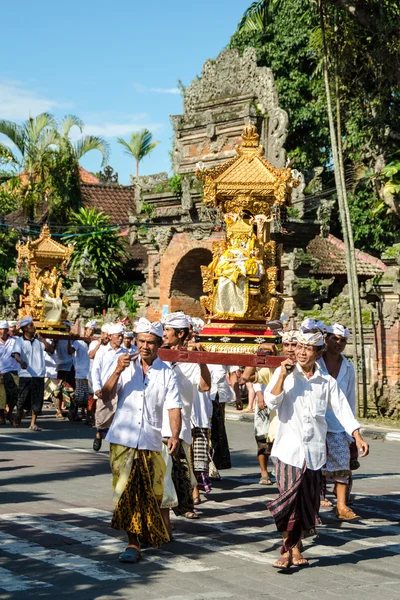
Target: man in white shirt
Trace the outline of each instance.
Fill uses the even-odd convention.
[[[341,520],[354,520],[360,517],[346,504],[349,498],[352,480],[351,475],[351,462],[350,449],[353,439],[348,436],[344,428],[335,416],[332,410],[328,409],[326,419],[328,425],[327,436],[327,462],[322,472],[327,481],[335,483],[335,493],[337,498],[336,515]],[[355,390],[356,380],[354,368],[348,359],[342,354],[350,336],[350,331],[341,324],[336,323],[327,327],[325,352],[318,362],[322,370],[327,373],[336,380],[339,388],[346,398],[353,413],[356,413],[356,399]],[[332,506],[331,502],[322,495],[321,505]]]
[[[117,403],[117,397],[105,402],[102,397],[102,387],[116,367],[119,355],[129,352],[122,346],[124,329],[122,323],[108,324],[108,330],[109,342],[101,352],[97,351],[94,361],[92,371],[92,380],[93,388],[97,398],[96,405],[95,424],[97,429],[95,438],[93,442],[93,450],[99,451],[102,444],[102,440],[111,424],[114,416]]]
[[[201,391],[208,391],[210,387],[210,375],[206,365],[190,363],[171,363],[170,365],[176,375],[182,403],[182,425],[180,433],[180,446],[172,459],[174,464],[171,470],[172,481],[176,492],[177,503],[173,502],[164,498],[162,508],[165,519],[170,528],[169,515],[169,509],[172,508],[175,514],[181,516],[192,519],[197,518],[194,508],[192,490],[196,484],[189,456],[189,449],[192,443],[191,420],[194,392],[194,385]],[[173,349],[178,349],[182,347],[189,334],[189,320],[182,311],[167,314],[164,320],[164,331],[163,338],[164,346]],[[170,434],[169,422],[164,411],[162,434],[164,439],[168,438]],[[190,349],[201,349],[199,345],[191,342]],[[164,451],[164,457],[169,460]]]
[[[75,379],[75,395],[72,410],[74,419],[80,408],[81,409],[83,419],[86,415],[86,411],[88,407],[89,387],[89,373],[90,369],[89,344],[84,340],[73,340],[70,345],[70,350],[72,353],[74,361]],[[96,324],[95,322],[90,321],[85,325],[84,337],[89,338],[93,335]],[[87,420],[90,424],[90,418],[88,414]]]
[[[137,337],[139,357],[133,357],[127,353],[120,354],[111,375],[102,388],[102,397],[105,402],[111,401],[117,393],[118,403],[114,419],[106,438],[110,443],[110,460],[113,477],[115,511],[112,518],[111,527],[127,531],[129,545],[119,558],[121,562],[136,563],[141,557],[140,542],[157,547],[171,540],[160,510],[166,466],[161,452],[163,446],[161,430],[164,406],[168,411],[171,433],[167,443],[168,452],[171,456],[178,448],[181,425],[181,410],[182,404],[175,375],[169,366],[158,358],[157,353],[162,341],[163,329],[161,323],[152,323],[142,318],[138,324]]]
[[[324,346],[324,337],[319,329],[305,330],[301,329],[297,337],[296,356],[297,363],[289,359],[283,361],[281,367],[276,370],[265,392],[265,401],[269,408],[277,410],[278,420],[278,427],[271,455],[276,459],[276,475],[279,497],[266,505],[273,515],[278,530],[283,536],[282,557],[272,565],[280,569],[286,569],[293,565],[299,566],[308,565],[308,561],[302,556],[299,547],[302,535],[314,530],[319,523],[318,515],[321,486],[321,469],[326,461],[326,441],[327,425],[325,416],[329,406],[350,436],[354,437],[362,456],[366,456],[369,450],[368,445],[362,438],[359,431],[360,426],[354,417],[346,399],[339,389],[335,380],[322,372],[317,362],[322,353]]]
[[[15,344],[12,350],[12,355],[19,365],[19,385],[17,405],[17,414],[14,420],[14,426],[19,427],[22,419],[24,404],[29,401],[32,415],[29,429],[33,431],[42,431],[36,424],[37,418],[42,409],[44,396],[44,386],[45,368],[44,349],[51,354],[54,352],[54,347],[38,334],[33,323],[32,317],[28,316],[22,319],[19,324],[22,331],[22,335],[15,339]]]
[[[137,352],[137,347],[134,343],[134,335],[133,331],[125,331],[124,333],[123,344],[129,354],[136,354]]]
[[[63,419],[62,409],[68,407],[68,418],[70,421],[81,420],[78,416],[74,414],[73,406],[75,391],[75,373],[73,357],[73,350],[71,344],[71,340],[58,340],[54,342],[56,364],[57,368],[57,377],[58,381],[57,396],[57,419]],[[72,325],[68,320],[63,322],[70,330]]]
[[[11,355],[15,342],[15,338],[9,335],[9,323],[4,320],[0,322],[0,425],[4,425],[6,421],[6,417],[12,424],[12,413],[18,397],[18,369],[19,365]]]

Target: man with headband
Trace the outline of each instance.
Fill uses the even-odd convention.
[[[6,417],[12,424],[12,415],[13,409],[17,402],[18,394],[18,370],[19,366],[15,359],[11,356],[16,338],[11,336],[9,332],[9,322],[2,320],[0,323],[0,425],[4,425],[6,421]]]
[[[276,474],[279,497],[266,505],[273,515],[278,530],[283,536],[282,556],[274,564],[274,568],[287,569],[292,565],[305,566],[309,563],[301,554],[300,545],[302,536],[314,531],[319,522],[318,516],[321,487],[321,469],[326,461],[326,443],[327,425],[325,416],[329,406],[348,434],[354,437],[362,456],[366,456],[370,449],[360,434],[360,425],[354,417],[347,401],[333,378],[322,372],[317,362],[324,350],[324,336],[320,329],[311,329],[301,328],[297,336],[296,363],[290,358],[286,359],[276,371],[265,392],[265,401],[269,408],[277,410],[278,422],[276,437],[272,450],[272,455],[276,460]]]
[[[170,365],[176,375],[180,394],[182,401],[182,426],[179,434],[180,444],[176,453],[172,456],[173,466],[171,474],[167,476],[167,483],[171,484],[170,477],[177,496],[173,492],[172,486],[170,484],[171,494],[165,494],[162,505],[163,514],[169,526],[169,512],[171,507],[177,516],[184,516],[191,519],[197,518],[194,507],[192,490],[196,485],[196,480],[194,476],[189,455],[189,449],[192,443],[191,418],[194,396],[194,385],[201,393],[210,390],[211,377],[206,364],[189,363],[171,363]],[[164,346],[174,349],[178,349],[183,346],[189,335],[190,327],[190,321],[182,311],[167,314],[164,320],[164,331],[163,338]],[[169,419],[164,409],[164,414],[162,431],[164,440],[171,435]],[[193,349],[199,349],[198,344],[190,342],[189,346]],[[170,460],[166,456],[168,469]]]
[[[137,335],[138,357],[125,353],[119,356],[115,369],[102,388],[102,397],[105,402],[110,401],[117,395],[118,403],[114,419],[106,438],[110,445],[110,459],[113,481],[115,508],[110,527],[127,531],[129,545],[119,558],[121,562],[136,563],[141,557],[140,543],[145,543],[157,547],[171,540],[160,510],[166,466],[161,452],[163,444],[161,430],[164,406],[168,412],[171,434],[167,442],[168,452],[171,456],[178,448],[181,425],[181,410],[182,404],[175,374],[171,368],[157,357],[158,350],[162,343],[163,329],[161,322],[151,323],[146,318],[140,318],[136,331]]]
[[[323,473],[327,481],[334,482],[337,500],[336,515],[341,520],[354,520],[359,517],[351,510],[347,504],[350,493],[352,479],[351,474],[351,464],[350,447],[353,441],[347,434],[343,426],[336,417],[331,409],[327,409],[326,420],[328,425],[327,440],[327,461]],[[342,354],[350,336],[350,331],[341,324],[335,323],[331,326],[327,327],[325,352],[318,362],[322,370],[335,379],[339,388],[346,398],[353,413],[356,413],[356,397],[355,390],[356,380],[354,368],[350,361]],[[322,506],[332,506],[331,502],[326,500],[323,493]]]

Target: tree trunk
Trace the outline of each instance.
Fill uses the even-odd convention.
[[[333,162],[334,166],[334,175],[338,198],[339,213],[342,227],[345,246],[346,268],[348,280],[350,309],[351,315],[351,323],[353,338],[353,359],[356,375],[356,398],[357,408],[359,409],[358,367],[357,328],[356,306],[352,264],[351,263],[351,252],[344,201],[343,189],[340,168],[340,163],[336,132],[332,106],[328,66],[328,54],[325,33],[325,29],[323,9],[323,0],[320,1],[320,22],[323,44],[323,68],[330,136]]]
[[[140,160],[136,159],[136,178],[138,178],[139,174],[139,161]]]

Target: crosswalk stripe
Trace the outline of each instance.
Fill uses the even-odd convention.
[[[45,588],[52,587],[52,584],[36,580],[29,579],[28,577],[22,575],[18,575],[4,568],[0,567],[0,589],[9,592],[25,591],[36,588]]]
[[[0,514],[0,519],[4,521],[20,524],[44,532],[42,533],[59,535],[76,541],[84,545],[95,547],[99,550],[118,554],[122,552],[126,545],[120,539],[98,532],[59,521],[38,516],[34,516],[24,513],[16,513],[14,514]],[[215,570],[218,568],[212,565],[207,566],[199,561],[184,557],[177,556],[167,551],[163,550],[161,556],[159,551],[152,549],[145,551],[144,558],[150,562],[158,563],[165,568],[175,570],[184,573],[210,571]]]
[[[124,571],[120,569],[112,567],[104,563],[77,555],[65,552],[52,548],[46,548],[34,542],[26,541],[13,535],[0,532],[0,550],[8,554],[24,556],[29,559],[40,561],[59,568],[73,571],[94,579],[101,581],[126,579],[134,577],[138,577],[138,575]]]

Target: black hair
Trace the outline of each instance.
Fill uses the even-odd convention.
[[[188,336],[189,334],[189,328],[173,328],[176,335],[177,337],[179,333],[184,332],[184,336],[181,339],[182,342],[184,342]]]

